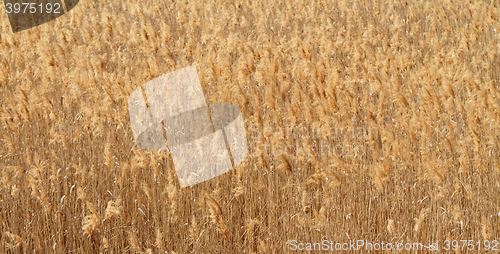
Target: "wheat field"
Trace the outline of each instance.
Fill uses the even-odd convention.
[[[169,1],[147,0],[103,1],[83,0],[69,13],[51,22],[17,33],[12,33],[7,16],[2,14],[0,31],[0,253],[295,253],[292,243],[321,243],[325,240],[338,243],[360,240],[372,242],[423,243],[422,253],[429,252],[430,243],[457,240],[500,241],[500,209],[500,86],[500,4],[498,0],[488,1],[352,1],[298,0],[255,1]],[[189,188],[180,188],[169,151],[150,151],[136,148],[130,126],[127,98],[136,88],[161,75],[192,65],[196,66],[207,101],[231,103],[241,108],[247,132],[249,155],[242,165],[225,174]],[[455,253],[492,252],[463,249],[461,242]],[[361,248],[358,253],[383,252]],[[0,13],[5,13],[5,6],[0,4]]]

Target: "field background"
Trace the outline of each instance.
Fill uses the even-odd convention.
[[[0,20],[0,253],[289,253],[291,240],[302,242],[365,240],[373,242],[424,243],[448,240],[499,240],[500,107],[499,66],[500,5],[498,1],[209,1],[83,1],[68,14],[52,22],[15,34],[11,32],[6,13]],[[208,102],[227,102],[241,107],[247,128],[251,154],[242,165],[226,174],[190,188],[181,189],[169,153],[135,149],[129,121],[127,99],[136,88],[157,76],[195,64]],[[363,147],[363,153],[317,153],[322,146]],[[284,130],[296,127],[305,130],[321,130],[311,135],[295,135]],[[284,146],[293,148],[282,153],[275,151]]]

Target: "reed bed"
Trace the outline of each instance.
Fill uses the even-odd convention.
[[[428,243],[447,240],[499,240],[500,148],[500,75],[500,3],[496,1],[325,1],[321,0],[231,1],[83,1],[69,13],[56,20],[12,35],[6,15],[0,23],[0,253],[291,253],[289,241],[307,242],[363,240],[374,242]],[[135,147],[128,115],[127,98],[136,88],[157,76],[195,64],[208,103],[222,102],[236,104],[243,112],[250,151],[242,165],[223,175],[189,188],[180,188],[169,151],[147,151]]]

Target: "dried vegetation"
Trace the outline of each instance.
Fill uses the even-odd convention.
[[[234,253],[288,253],[288,241],[316,242],[325,239],[338,242],[360,239],[399,242],[428,242],[448,239],[499,240],[500,180],[500,92],[499,59],[500,5],[498,1],[289,1],[84,1],[67,15],[36,28],[12,34],[6,17],[0,21],[0,253]],[[190,188],[180,189],[169,153],[135,149],[128,120],[127,97],[140,85],[158,76],[191,65],[195,65],[208,101],[233,103],[242,109],[247,128],[251,155],[240,167],[224,175]],[[321,146],[345,149],[358,147],[358,151],[321,153]],[[285,130],[296,127],[303,130],[320,130],[313,135],[296,135]],[[292,147],[278,153],[279,147]]]

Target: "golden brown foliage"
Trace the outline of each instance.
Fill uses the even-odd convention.
[[[0,243],[0,253],[124,253],[133,251],[147,253],[288,253],[290,241],[319,242],[324,239],[336,242],[347,242],[352,238],[379,241],[430,243],[439,240],[498,240],[500,178],[500,86],[500,5],[498,1],[369,1],[284,0],[268,1],[83,1],[73,10],[59,19],[12,35],[6,18],[0,20]],[[242,110],[248,135],[249,157],[238,169],[190,188],[180,189],[169,151],[145,151],[135,147],[129,124],[127,98],[137,88],[154,77],[195,64],[208,103],[223,102],[235,104]]]

